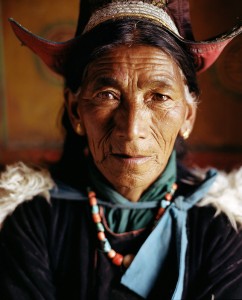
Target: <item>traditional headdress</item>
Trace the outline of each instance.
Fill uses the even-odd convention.
[[[69,52],[76,45],[81,43],[81,36],[94,28],[100,24],[110,20],[132,17],[149,20],[159,26],[163,27],[178,39],[182,43],[186,46],[195,59],[196,69],[199,73],[204,71],[215,62],[226,45],[236,36],[242,32],[242,26],[239,25],[233,28],[229,33],[218,36],[216,38],[200,42],[194,41],[191,28],[189,12],[189,5],[188,0],[103,0],[81,0],[79,18],[76,33],[73,39],[63,42],[55,42],[47,40],[35,35],[19,24],[14,19],[9,20],[16,35],[22,43],[28,47],[40,57],[45,63],[49,67],[56,73],[63,74],[63,68]]]

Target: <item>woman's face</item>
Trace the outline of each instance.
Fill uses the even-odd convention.
[[[157,48],[146,46],[136,46],[130,47],[120,46],[92,62],[88,68],[77,100],[73,94],[68,101],[71,107],[76,100],[78,117],[71,117],[74,128],[79,121],[87,137],[90,151],[96,166],[99,170],[118,192],[133,201],[137,201],[142,193],[151,185],[164,170],[174,146],[175,141],[180,130],[185,131],[190,125],[195,105],[188,104],[185,98],[184,79],[176,63],[166,54]]]

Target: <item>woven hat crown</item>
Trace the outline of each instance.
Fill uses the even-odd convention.
[[[189,8],[189,4],[188,0],[144,0],[140,1],[120,0],[82,0],[80,3],[80,10],[77,28],[75,36],[79,36],[85,31],[91,28],[91,24],[87,25],[89,23],[97,25],[106,20],[113,19],[124,16],[140,16],[141,18],[145,18],[165,24],[176,33],[180,32],[181,37],[190,39],[193,37],[190,19]]]

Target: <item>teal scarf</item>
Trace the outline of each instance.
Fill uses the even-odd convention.
[[[121,283],[128,288],[145,299],[147,298],[155,283],[159,275],[159,272],[166,260],[172,238],[176,239],[176,253],[178,261],[177,269],[172,271],[177,272],[177,280],[176,287],[173,293],[172,300],[182,299],[184,279],[186,275],[185,263],[186,257],[186,252],[188,241],[186,223],[188,211],[200,200],[203,198],[214,181],[216,176],[216,170],[209,170],[204,181],[197,185],[195,190],[191,191],[187,196],[181,195],[175,197],[171,205],[167,208],[165,213],[139,250],[132,263],[121,278]],[[50,193],[53,198],[76,201],[88,201],[87,196],[79,191],[72,188],[61,183],[57,183],[55,188]],[[132,208],[139,205],[149,207],[153,207],[154,201],[139,203],[131,203],[126,199],[127,203],[124,205]],[[164,176],[172,161],[175,163],[174,153],[171,157],[166,169],[160,177]],[[98,204],[109,207],[109,203],[98,199]],[[154,183],[150,190],[153,190]],[[123,206],[117,203],[117,206]]]
[[[114,208],[109,208],[105,207],[105,216],[107,220],[109,226],[112,231],[117,233],[121,233],[146,227],[148,225],[154,220],[154,216],[156,212],[156,209],[129,209],[131,208],[124,209]],[[176,154],[174,150],[171,155],[165,170],[160,176],[142,196],[138,202],[140,203],[150,201],[159,201],[164,198],[164,195],[170,190],[172,185],[176,180]],[[124,204],[131,202],[125,198],[113,189],[93,164],[92,162],[89,162],[89,175],[91,180],[92,186],[100,198],[102,198],[114,204]]]

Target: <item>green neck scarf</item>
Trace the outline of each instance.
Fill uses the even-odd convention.
[[[157,209],[121,209],[113,207],[114,208],[105,208],[105,216],[107,220],[109,226],[112,231],[117,233],[121,233],[129,231],[136,230],[143,228],[153,222]],[[174,150],[171,155],[167,165],[164,171],[160,176],[144,193],[140,198],[139,203],[143,202],[152,201],[159,201],[164,198],[164,196],[167,192],[171,190],[172,185],[176,180],[176,154]],[[125,204],[130,201],[115,191],[107,181],[97,169],[92,162],[89,162],[88,169],[91,182],[92,186],[96,192],[98,197],[115,204]]]

